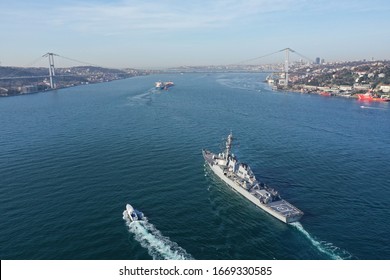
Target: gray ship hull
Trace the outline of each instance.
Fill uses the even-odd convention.
[[[248,200],[269,214],[276,218],[285,223],[290,223],[298,221],[303,216],[303,212],[298,209],[283,199],[265,204],[261,202],[259,198],[255,196],[255,192],[252,190],[247,190],[245,189],[233,180],[234,178],[229,177],[228,173],[218,164],[214,164],[212,156],[215,155],[209,152],[203,151],[203,155],[206,162],[215,175],[216,175],[221,179],[229,186]]]

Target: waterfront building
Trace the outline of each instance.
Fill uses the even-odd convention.
[[[390,91],[390,85],[381,85],[379,89],[380,90],[384,93],[389,93]]]

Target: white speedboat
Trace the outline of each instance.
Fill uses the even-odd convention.
[[[126,206],[125,215],[129,218],[130,222],[139,221],[137,220],[142,220],[144,216],[142,212],[138,210],[133,208],[130,204],[127,204]]]

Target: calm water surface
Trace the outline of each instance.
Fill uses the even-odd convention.
[[[138,77],[109,83],[90,85],[25,96],[0,99],[0,259],[340,259],[390,259],[389,231],[390,177],[390,103],[360,103],[355,100],[270,91],[262,81],[265,77],[261,74],[193,74]],[[300,224],[286,225],[265,213],[228,188],[207,170],[200,149],[206,148],[216,152],[222,149],[223,140],[231,130],[237,139],[234,151],[238,158],[250,164],[257,177],[280,191],[281,196],[305,212]],[[140,223],[130,225],[122,216],[126,202],[143,211],[147,219]],[[153,89],[154,82],[160,80],[173,80],[177,85],[166,92]]]

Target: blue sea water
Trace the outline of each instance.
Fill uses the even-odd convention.
[[[0,259],[390,259],[389,226],[390,183],[390,103],[361,103],[356,100],[271,91],[263,82],[265,75],[249,73],[184,73],[138,77],[113,82],[83,86],[25,96],[0,99]],[[231,130],[237,139],[234,152],[240,160],[249,163],[258,178],[279,190],[282,197],[306,213],[298,224],[286,225],[255,207],[211,174],[204,164],[200,149],[206,148],[216,152],[222,149],[223,140]],[[143,211],[146,217],[141,223],[131,224],[122,217],[126,202]],[[177,85],[166,91],[158,91],[152,87],[157,80],[172,80]]]

